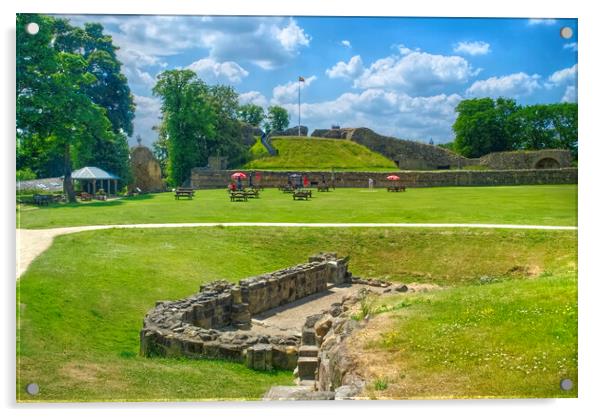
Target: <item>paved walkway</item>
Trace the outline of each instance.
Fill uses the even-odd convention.
[[[77,232],[115,228],[166,228],[189,227],[213,227],[217,226],[232,227],[288,227],[321,228],[355,227],[366,228],[469,228],[506,229],[551,230],[578,230],[575,226],[518,225],[508,224],[473,224],[451,223],[328,223],[304,223],[234,222],[230,223],[211,222],[207,223],[172,223],[150,224],[106,225],[98,225],[70,227],[47,229],[17,229],[16,233],[17,243],[17,264],[16,273],[18,279],[33,260],[47,249],[52,243],[55,236]]]

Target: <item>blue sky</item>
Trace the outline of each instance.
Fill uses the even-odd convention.
[[[491,96],[511,97],[523,104],[577,101],[577,19],[430,18],[356,17],[275,17],[84,15],[68,15],[72,23],[80,25],[87,21],[99,21],[121,49],[118,54],[137,104],[134,138],[139,133],[148,146],[157,138],[152,126],[159,123],[160,102],[151,92],[157,74],[166,69],[191,68],[208,84],[231,84],[240,94],[241,103],[253,102],[264,107],[275,104],[285,107],[291,115],[291,126],[297,125],[298,111],[297,99],[299,74],[306,78],[301,91],[301,122],[312,130],[337,124],[347,127],[368,127],[380,133],[406,139],[443,143],[453,140],[452,125],[456,117],[454,107],[464,98]],[[559,35],[562,27],[573,28],[573,37],[565,40]]]

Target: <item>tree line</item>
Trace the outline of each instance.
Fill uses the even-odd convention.
[[[515,100],[506,98],[481,98],[463,100],[456,106],[457,118],[453,126],[455,141],[443,146],[467,157],[476,158],[492,152],[518,150],[565,149],[570,150],[576,160],[578,149],[578,105],[574,103],[563,103],[528,105],[524,106],[518,105]]]
[[[95,165],[114,173],[127,182],[129,175],[128,160],[129,150],[127,138],[132,133],[135,108],[133,97],[116,55],[117,47],[113,45],[112,38],[103,32],[104,28],[99,23],[88,23],[82,28],[71,26],[67,20],[36,14],[17,14],[16,73],[16,125],[17,129],[16,162],[17,172],[22,178],[64,176],[64,189],[69,201],[76,201],[71,179],[72,166]],[[27,33],[26,26],[31,23],[38,23],[39,31],[35,34]]]
[[[266,114],[261,106],[253,104],[239,105],[239,96],[231,86],[221,85],[208,85],[191,70],[166,70],[158,75],[156,84],[152,93],[161,99],[162,122],[158,128],[159,138],[153,145],[155,155],[159,160],[167,174],[167,182],[173,186],[180,185],[188,179],[192,168],[207,165],[209,156],[226,156],[230,165],[239,166],[249,158],[249,149],[242,142],[242,128],[245,123],[255,127],[263,126],[265,130],[282,130],[289,126],[289,116],[287,110],[278,106],[270,106]]]

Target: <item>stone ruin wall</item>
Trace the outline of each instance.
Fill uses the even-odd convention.
[[[297,363],[297,352],[300,338],[290,335],[264,335],[249,331],[252,315],[289,303],[312,294],[326,290],[328,282],[337,285],[351,281],[351,274],[347,271],[348,258],[340,259],[331,253],[312,256],[308,263],[242,280],[237,284],[221,281],[216,281],[201,287],[199,293],[182,300],[157,302],[155,308],[148,312],[143,321],[143,328],[140,333],[140,351],[143,356],[185,356],[195,358],[220,358],[243,362],[255,369],[294,369]]]
[[[433,145],[429,145],[414,141],[380,135],[368,128],[344,128],[340,129],[319,129],[312,132],[311,137],[320,137],[350,140],[365,146],[373,151],[377,152],[394,161],[401,170],[429,170],[447,168],[461,168],[472,165],[481,165],[493,170],[538,169],[566,168],[571,166],[572,158],[570,151],[559,149],[547,149],[535,151],[522,151],[496,152],[485,155],[480,158],[466,158],[446,149]]]
[[[267,187],[277,187],[287,183],[288,176],[292,174],[306,175],[311,182],[321,182],[322,178],[335,187],[352,187],[367,188],[369,178],[373,179],[375,188],[383,188],[390,185],[390,181],[385,180],[387,175],[394,174],[400,177],[400,183],[409,188],[456,186],[536,185],[541,184],[576,184],[578,177],[578,168],[562,168],[560,169],[499,170],[456,170],[422,171],[361,172],[336,172],[332,181],[333,173],[328,171],[267,171],[261,170],[262,175],[260,185]],[[209,171],[205,170],[193,169],[191,175],[191,186],[198,189],[225,188],[230,180],[230,176],[237,170]]]

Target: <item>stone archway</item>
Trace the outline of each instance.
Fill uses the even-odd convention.
[[[546,157],[547,158],[543,158],[536,162],[535,167],[535,169],[556,169],[560,168],[560,163],[555,159],[554,158]]]

